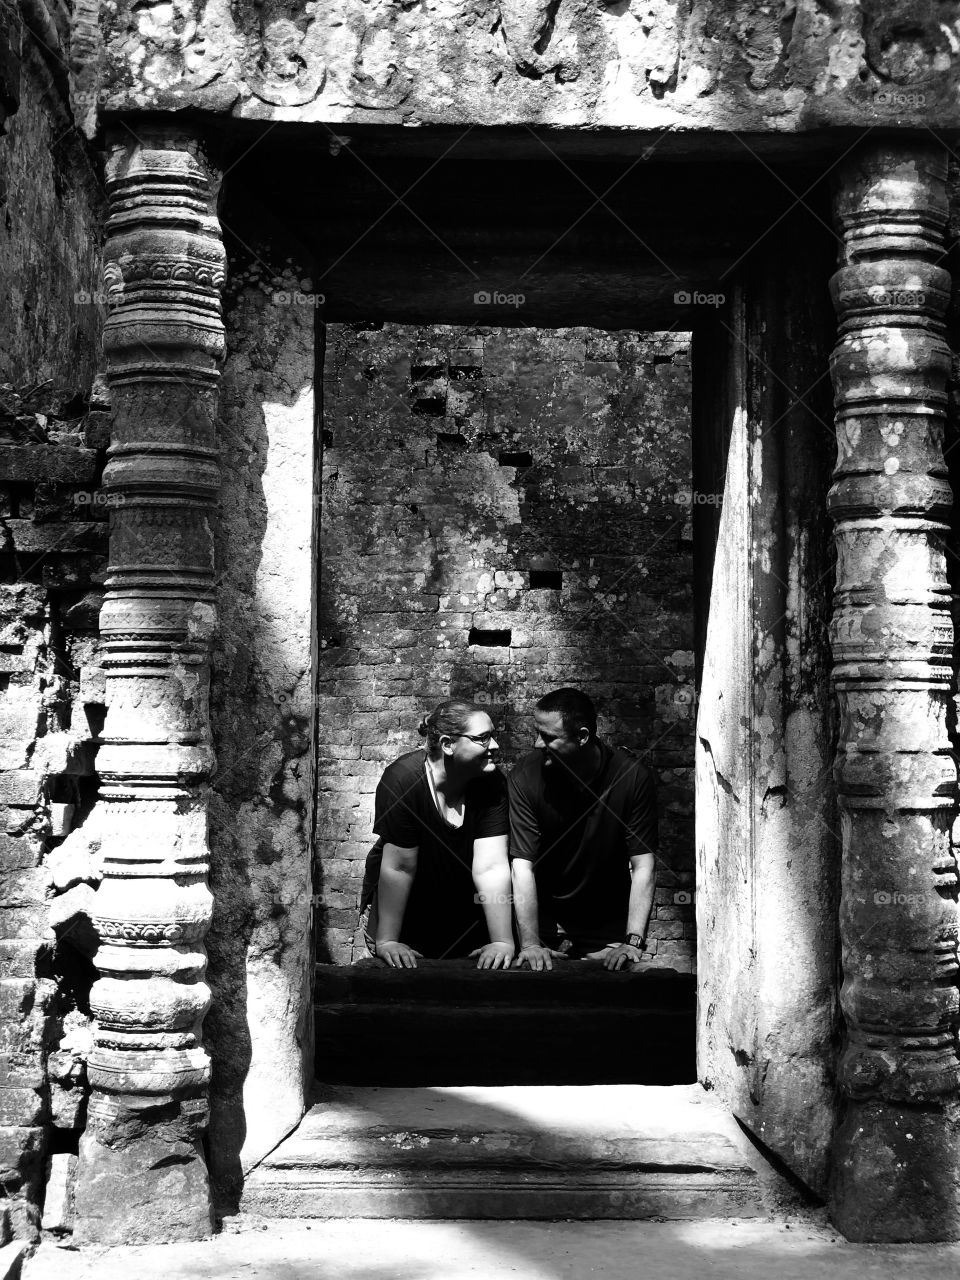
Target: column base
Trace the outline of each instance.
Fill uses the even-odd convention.
[[[882,1102],[849,1102],[835,1134],[829,1201],[830,1216],[835,1226],[850,1241],[868,1243],[927,1243],[960,1241],[960,1104],[952,1100],[944,1105],[909,1106]]]
[[[81,1138],[76,1197],[76,1223],[73,1237],[77,1244],[105,1246],[197,1240],[209,1237],[214,1232],[209,1177],[199,1139],[186,1138],[161,1123],[152,1127],[149,1133],[120,1145],[107,1145],[89,1131]]]

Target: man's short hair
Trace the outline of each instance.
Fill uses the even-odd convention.
[[[536,709],[549,713],[559,712],[565,735],[569,738],[577,738],[580,728],[584,727],[588,729],[591,740],[596,737],[597,725],[596,709],[590,698],[578,689],[565,687],[549,692],[536,703]]]

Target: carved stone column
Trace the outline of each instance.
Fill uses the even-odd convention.
[[[948,734],[948,707],[953,689],[951,604],[943,543],[952,500],[942,451],[949,357],[943,323],[951,279],[941,263],[946,212],[946,156],[937,145],[906,139],[864,146],[843,168],[836,201],[837,224],[843,238],[842,266],[830,283],[841,327],[833,361],[838,459],[830,500],[838,559],[832,635],[835,686],[841,718],[836,774],[842,818],[842,1006],[846,1034],[839,1067],[842,1112],[835,1137],[831,1205],[835,1222],[850,1239],[888,1241],[960,1238],[957,1016],[957,869],[950,834],[957,809],[957,771]]]
[[[218,180],[197,142],[185,132],[138,130],[116,137],[107,161],[108,216],[104,279],[111,308],[103,338],[115,414],[105,484],[111,508],[110,563],[100,629],[106,652],[108,711],[97,763],[102,787],[96,813],[103,866],[94,919],[101,940],[91,1004],[98,1028],[88,1070],[93,1092],[82,1149],[78,1193],[78,1236],[88,1243],[197,1238],[211,1231],[209,1180],[199,1143],[207,1118],[208,1055],[201,1045],[201,1023],[210,1001],[203,942],[212,914],[208,885],[207,784],[213,765],[208,712],[209,646],[215,619],[213,532],[219,483],[215,430],[218,366],[225,349],[220,297],[226,262],[214,209]]]

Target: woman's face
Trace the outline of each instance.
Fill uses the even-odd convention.
[[[494,734],[493,722],[485,712],[478,712],[471,715],[462,734],[455,738],[448,739],[449,746],[447,750],[448,758],[458,766],[466,771],[479,774],[493,772],[496,767],[495,758],[499,745]]]

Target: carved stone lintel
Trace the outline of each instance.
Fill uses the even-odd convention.
[[[207,1120],[208,1055],[202,1046],[201,1025],[210,1000],[203,943],[213,913],[208,873],[207,790],[213,763],[208,710],[209,646],[215,622],[213,535],[219,484],[215,424],[218,366],[225,350],[220,297],[226,260],[214,208],[216,176],[196,141],[185,132],[139,130],[116,139],[107,162],[108,215],[105,278],[114,302],[103,337],[115,416],[104,484],[111,506],[110,561],[100,624],[105,653],[107,715],[98,760],[101,788],[98,810],[104,876],[94,903],[99,978],[90,995],[97,1031],[87,1070],[94,1095],[80,1157],[77,1238],[99,1244],[196,1238],[211,1231],[209,1182],[199,1142]]]
[[[950,842],[957,809],[957,770],[946,723],[953,684],[951,599],[942,544],[952,501],[942,450],[949,354],[942,325],[951,280],[941,265],[946,214],[946,157],[936,145],[895,142],[865,146],[844,169],[835,205],[844,254],[831,286],[839,320],[839,339],[832,363],[836,399],[838,459],[830,498],[838,559],[832,637],[840,729],[836,769],[843,837],[841,928],[844,973],[841,995],[846,1034],[838,1074],[845,1106],[834,1154],[833,1209],[835,1220],[850,1238],[865,1240],[950,1239],[960,1235],[956,1137],[952,1129],[960,1072],[957,1048],[957,865]],[[915,1147],[903,1136],[912,1127]]]

